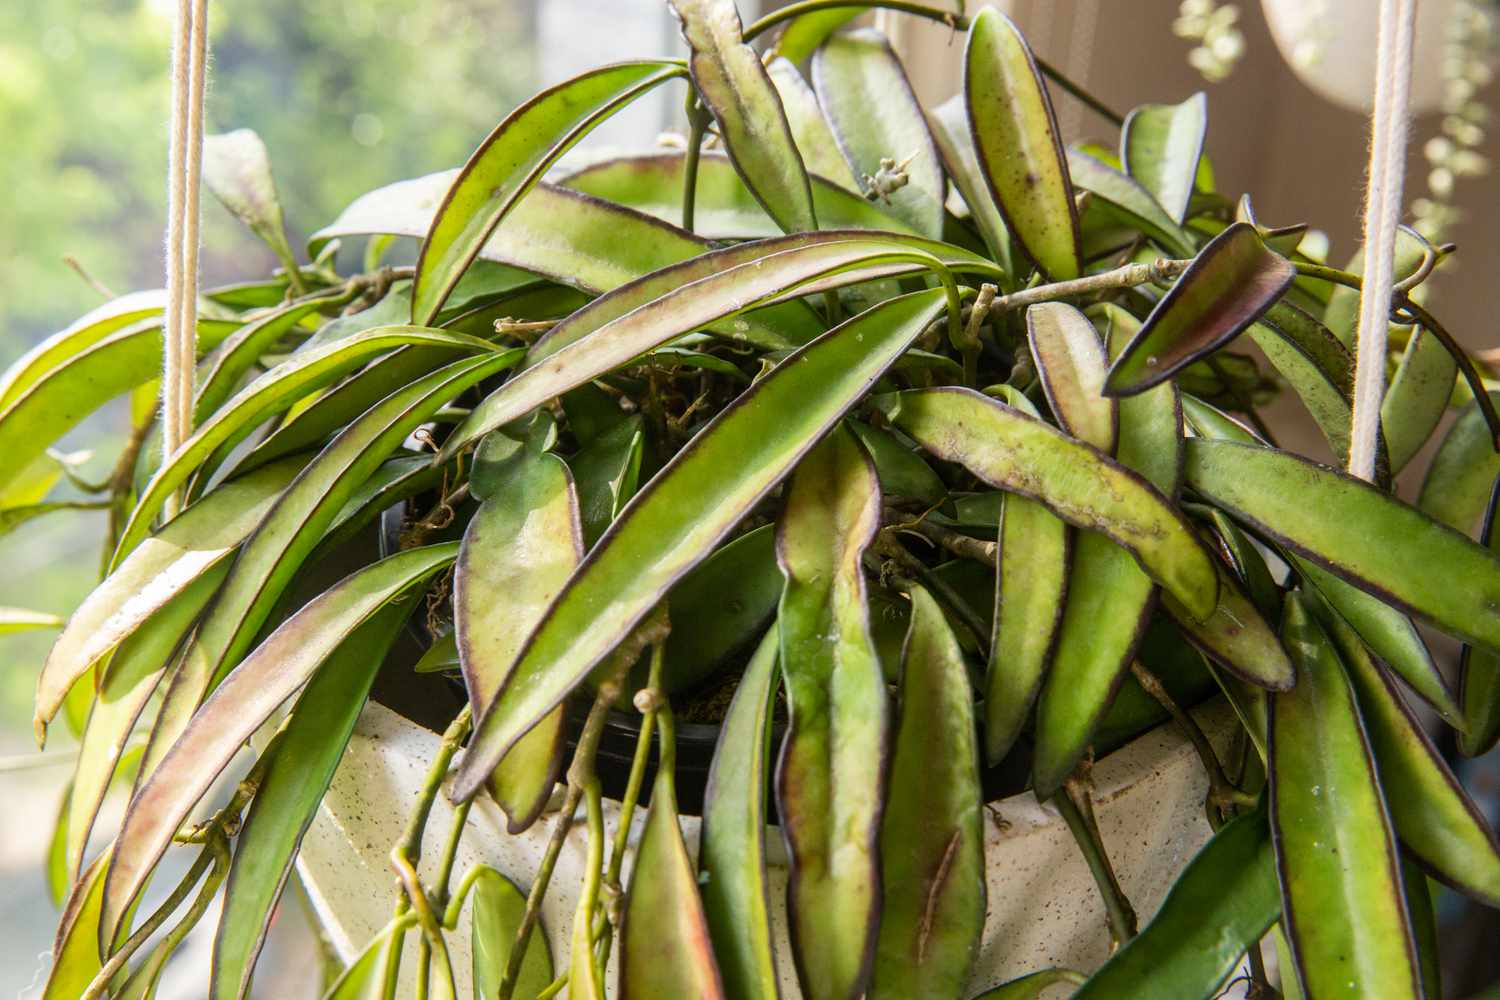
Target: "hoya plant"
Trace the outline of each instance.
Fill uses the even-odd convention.
[[[730,0],[672,0],[690,55],[602,66],[544,91],[506,116],[462,168],[367,193],[313,237],[305,265],[287,244],[263,146],[246,132],[210,139],[206,184],[278,251],[283,270],[200,297],[191,434],[163,455],[154,412],[164,302],[153,292],[113,300],[24,356],[0,383],[0,483],[11,497],[52,474],[48,447],[110,399],[129,393],[133,432],[112,476],[94,489],[111,512],[101,580],[63,626],[37,681],[38,738],[65,716],[81,742],[51,866],[65,899],[47,998],[150,997],[172,951],[220,896],[209,997],[244,997],[276,903],[370,693],[447,731],[390,856],[391,922],[330,986],[329,997],[455,996],[455,928],[469,915],[475,996],[777,998],[787,969],[807,999],[1027,997],[1070,983],[1079,997],[1211,997],[1238,974],[1260,995],[1437,997],[1438,954],[1429,879],[1500,905],[1500,849],[1414,713],[1429,710],[1475,755],[1500,738],[1500,563],[1493,551],[1496,418],[1482,373],[1422,303],[1423,282],[1451,249],[1401,233],[1378,469],[1370,483],[1277,447],[1258,409],[1281,392],[1300,400],[1338,458],[1349,450],[1359,274],[1328,265],[1304,226],[1270,227],[1216,185],[1204,148],[1206,99],[1141,106],[1122,119],[1037,61],[1011,21],[906,3],[805,0],[744,26]],[[1002,984],[975,965],[988,907],[984,803],[1026,789],[1066,821],[1104,899],[1111,956],[1098,970],[1044,969]],[[1093,762],[1160,724],[1178,727],[1201,757],[1211,837],[1144,925],[1120,887],[1094,817]],[[874,5],[945,23],[963,38],[963,92],[938,108],[920,108],[886,39],[847,22]],[[661,86],[686,89],[685,141],[652,155],[562,160],[603,119]],[[478,796],[498,803],[513,835],[551,826],[533,871],[455,870],[466,814]],[[578,824],[589,844],[567,954],[552,954],[537,924],[563,842]],[[678,813],[677,718],[718,726],[701,809],[701,838],[689,845]],[[611,718],[634,729],[634,756],[607,825],[599,748]],[[1413,507],[1390,488],[1453,406],[1462,407]],[[1064,146],[1052,111],[1054,85],[1088,102],[1103,141]],[[1416,622],[1465,643],[1457,691],[1435,664]],[[437,797],[458,804],[442,855],[418,857]],[[1191,709],[1214,698],[1233,706],[1230,731],[1204,732]],[[784,900],[770,892],[766,858],[777,837],[791,862]],[[107,831],[98,816],[112,784],[129,790],[124,817]],[[382,263],[406,239],[420,240],[414,267]],[[361,267],[336,248],[368,236]],[[7,525],[55,507],[34,496]]]

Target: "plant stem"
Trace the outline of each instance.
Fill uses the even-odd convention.
[[[443,853],[439,873],[435,882],[435,897],[440,905],[446,906],[449,900],[448,888],[457,853],[466,825],[467,817],[473,804],[473,799],[457,804],[454,810],[454,814],[448,840]]]
[[[962,14],[905,0],[802,0],[764,15],[744,29],[742,36],[746,43],[773,27],[807,13],[838,8],[885,9],[908,14],[945,24],[953,31],[968,31],[972,19]],[[1066,92],[1117,127],[1123,125],[1124,118],[1067,77],[1056,68],[1040,58],[1036,58],[1037,67]]]
[[[1160,258],[1148,263],[1128,264],[1111,270],[1075,279],[1039,285],[995,298],[990,307],[991,312],[1010,311],[1038,303],[1076,295],[1127,288],[1176,278],[1192,263],[1191,259]]]
[[[1304,261],[1290,261],[1299,275],[1325,281],[1358,290],[1362,290],[1362,281],[1359,275],[1348,271],[1330,266]]]
[[[610,858],[604,878],[604,887],[612,904],[621,897],[620,879],[631,826],[643,783],[658,712],[662,709],[665,697],[661,689],[665,642],[659,642],[653,646],[647,687],[636,694],[635,703],[643,716],[626,788],[621,802],[619,817],[612,845]],[[600,928],[599,963],[601,968],[607,968],[613,941],[613,929],[617,921],[606,905],[604,925]]]
[[[592,932],[594,911],[598,903],[602,878],[604,841],[606,837],[602,815],[601,790],[597,777],[590,775],[584,787],[588,832],[588,844],[584,883],[573,920],[570,972],[586,971],[590,980],[580,997],[603,997],[603,980],[602,969],[594,954]]]
[[[986,320],[998,289],[993,283],[983,283],[970,310],[969,318],[963,329],[962,339],[953,346],[960,351],[963,361],[963,381],[965,385],[975,387],[978,380],[978,362],[981,346],[979,334]]]
[[[932,592],[937,599],[957,616],[971,633],[982,649],[987,649],[990,637],[990,630],[979,615],[957,591],[903,547],[889,528],[881,530],[875,539],[874,551],[892,560],[901,570],[915,578],[920,584]]]
[[[1238,807],[1255,804],[1253,798],[1246,796],[1227,780],[1215,750],[1195,719],[1175,701],[1160,680],[1138,660],[1132,660],[1131,672],[1143,689],[1167,711],[1192,744],[1209,778],[1209,790],[1204,804],[1209,824],[1216,832]]]
[[[686,111],[689,123],[689,132],[684,160],[682,218],[682,228],[690,232],[694,232],[697,178],[702,144],[710,118],[710,113],[697,98],[696,92],[689,88]]]
[[[941,525],[934,524],[922,518],[913,520],[897,521],[890,524],[892,530],[913,532],[940,546],[956,556],[979,562],[992,568],[997,564],[998,546],[996,542],[978,539]]]
[[[670,628],[664,609],[660,607],[645,618],[632,634],[621,643],[604,667],[597,694],[577,743],[567,774],[568,788],[557,823],[527,897],[525,912],[516,933],[498,991],[498,1000],[511,1000],[531,934],[539,918],[543,900],[563,844],[571,828],[575,813],[588,784],[594,777],[594,764],[608,712],[620,696],[625,675],[648,644],[663,643]]]
[[[864,0],[858,3],[847,0],[801,0],[767,14],[746,27],[742,33],[744,41],[749,42],[761,34],[777,25],[791,20],[803,14],[829,9],[854,7],[868,9],[880,8],[906,13],[945,24],[954,30],[967,30],[971,20],[965,15],[905,0]]]
[[[1500,419],[1481,374],[1477,370],[1468,354],[1446,328],[1429,312],[1413,299],[1404,296],[1400,306],[1429,333],[1436,337],[1453,358],[1470,389],[1490,431],[1494,449],[1500,453]]]
[[[109,514],[106,541],[102,555],[101,576],[106,573],[123,528],[132,479],[138,457],[154,423],[148,416],[138,425],[132,423],[126,443],[119,456],[108,480],[111,504]]]
[[[428,977],[431,965],[429,951],[436,956],[448,999],[456,998],[456,989],[451,962],[440,923],[413,864],[409,858],[393,851],[392,861],[405,890],[405,894],[417,916],[423,935],[424,948],[421,957],[418,979],[417,996],[425,1000],[428,990]]]
[[[425,947],[432,947],[428,930],[429,921],[422,916],[425,909],[431,917],[430,904],[416,876],[415,867],[420,858],[423,834],[435,800],[454,756],[467,738],[472,727],[472,707],[466,704],[444,733],[401,838],[390,852],[391,863],[402,880],[403,890],[396,903],[394,916],[399,919],[415,906],[424,930]],[[396,934],[391,937],[386,965],[386,995],[394,995],[404,943],[404,934]],[[426,963],[419,975],[419,989],[425,989]],[[440,953],[446,961],[446,947],[442,946]],[[441,931],[437,939],[441,946]],[[410,882],[407,877],[408,869],[411,874]],[[420,901],[412,895],[414,890]]]
[[[122,991],[123,995],[132,995],[131,984],[140,981],[147,985],[141,996],[151,997],[155,995],[156,984],[169,959],[206,913],[226,875],[230,864],[230,856],[227,845],[222,838],[217,838],[208,845],[214,854],[214,862],[204,883],[185,916],[163,938],[149,957],[130,977]]]
[[[205,845],[186,876],[158,908],[114,953],[95,976],[81,996],[79,1000],[96,1000],[103,995],[110,983],[139,948],[159,929],[186,898],[210,864],[220,856],[217,845]],[[210,879],[204,886],[206,892],[199,894],[211,900],[218,888],[218,881]]]
[[[1111,952],[1116,951],[1137,934],[1137,917],[1111,866],[1096,822],[1089,790],[1086,765],[1065,782],[1063,792],[1052,799],[1065,820],[1089,867],[1104,901],[1112,940]]]
[[[560,852],[573,823],[576,810],[583,796],[583,788],[575,788],[570,781],[563,805],[558,814],[557,824],[550,839],[527,897],[525,912],[516,933],[498,991],[498,1000],[511,1000],[530,936],[540,915],[541,907]],[[599,714],[601,732],[603,718],[607,717],[607,710]],[[590,711],[589,724],[594,721],[596,712]],[[587,723],[583,736],[589,735]],[[584,741],[580,738],[580,750]]]
[[[1062,89],[1090,109],[1117,127],[1123,126],[1125,118],[1112,109],[1101,100],[1093,96],[1055,67],[1039,57],[1035,57],[1038,68]]]
[[[1405,291],[1393,296],[1392,313],[1404,313],[1438,340],[1453,359],[1469,387],[1490,431],[1494,449],[1500,453],[1500,416],[1490,398],[1482,376],[1469,355],[1448,330],[1424,307]],[[1315,278],[1362,291],[1362,277],[1348,271],[1323,265],[1299,261],[1292,261],[1299,275]]]

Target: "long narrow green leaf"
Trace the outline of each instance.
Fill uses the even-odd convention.
[[[473,794],[481,780],[510,746],[565,697],[687,571],[700,562],[758,500],[770,491],[941,312],[946,296],[940,289],[891,299],[835,329],[786,359],[704,429],[635,497],[569,582],[531,638],[506,687],[480,724],[456,779],[455,795],[461,799]]]
[[[774,53],[794,63],[799,63],[811,56],[826,39],[841,27],[865,11],[855,4],[847,7],[809,11],[790,20],[782,30],[773,46]]]
[[[723,254],[726,266],[617,315],[620,304],[639,301],[629,286],[599,299],[557,327],[531,350],[532,363],[478,405],[444,445],[444,457],[451,457],[480,436],[526,414],[544,402],[608,372],[681,335],[800,290],[812,290],[894,273],[940,269],[944,263],[928,251],[945,245],[893,235],[845,231],[793,236],[752,245],[762,251],[745,261],[743,248],[732,248],[680,266],[694,274]],[[596,326],[595,310],[610,318]],[[967,258],[979,269],[987,266],[976,258]],[[958,250],[954,258],[969,256]]]
[[[1137,179],[1179,224],[1185,220],[1197,177],[1207,126],[1207,96],[1200,91],[1178,105],[1147,104],[1134,109],[1127,117],[1121,130],[1120,157],[1131,176]]]
[[[925,590],[912,589],[912,620],[903,657],[899,725],[896,732],[882,833],[882,912],[869,998],[899,1000],[915,996],[960,1000],[979,946],[986,913],[986,885],[982,803],[972,694],[963,655],[940,607]]]
[[[1463,729],[1464,715],[1414,623],[1408,617],[1377,598],[1335,576],[1306,559],[1290,556],[1293,566],[1353,629],[1371,652],[1404,681],[1455,728]]]
[[[1041,504],[1016,494],[1004,494],[999,525],[997,559],[997,584],[985,699],[986,758],[990,766],[996,766],[1018,739],[1043,683],[1044,672],[1051,658],[1064,607],[1070,551],[1067,525]]]
[[[1437,998],[1442,996],[1441,960],[1439,953],[1439,927],[1433,904],[1432,893],[1426,874],[1404,854],[1401,859],[1406,908],[1409,914],[1418,955],[1420,972],[1425,997]]]
[[[1460,696],[1467,733],[1460,733],[1460,748],[1466,756],[1476,757],[1487,752],[1500,742],[1500,655],[1491,650],[1477,649],[1465,643],[1460,659]],[[1500,550],[1500,526],[1497,522],[1497,508],[1500,504],[1500,486],[1492,492],[1480,534],[1480,541],[1493,552]]]
[[[463,675],[475,716],[482,718],[513,669],[526,640],[584,555],[578,500],[568,468],[561,459],[543,449],[544,442],[529,440],[497,468],[497,488],[487,492],[466,529],[454,577],[454,627]],[[529,827],[544,809],[562,760],[565,713],[561,706],[502,758],[490,779],[489,788],[506,815],[509,832],[518,833]]]
[[[102,907],[101,938],[110,938],[189,812],[246,741],[285,701],[312,678],[331,654],[364,622],[395,598],[453,562],[457,555],[458,542],[406,550],[354,573],[299,610],[240,663],[197,712],[156,769],[137,790],[126,813],[109,865]]]
[[[1437,338],[1418,328],[1414,332],[1384,398],[1381,410],[1381,424],[1388,453],[1391,475],[1396,475],[1410,462],[1436,429],[1447,409],[1458,373],[1457,362]]]
[[[1194,617],[1204,619],[1217,604],[1218,578],[1213,559],[1188,522],[1153,485],[1101,452],[1011,408],[967,389],[942,388],[909,391],[877,399],[892,421],[937,457],[960,463],[990,485],[1037,500],[1074,526],[1102,533],[1131,551],[1140,565],[1162,586],[1172,591]]]
[[[1352,358],[1350,358],[1346,376],[1341,378],[1328,370],[1311,354],[1285,334],[1289,327],[1263,320],[1250,326],[1248,334],[1279,374],[1293,390],[1318,426],[1335,456],[1347,456],[1352,415]],[[1385,449],[1381,444],[1377,461],[1384,462]],[[1284,299],[1276,305],[1292,308]]]
[[[645,442],[644,419],[638,414],[632,414],[613,428],[587,444],[568,462],[576,486],[584,549],[591,548],[637,490]]]
[[[942,157],[946,172],[968,207],[971,220],[977,228],[990,252],[1006,271],[1011,271],[1010,240],[1004,219],[996,205],[978,160],[964,96],[960,92],[929,113],[929,129]]]
[[[976,151],[995,201],[1016,241],[1047,278],[1058,281],[1077,277],[1081,271],[1079,221],[1068,168],[1052,107],[1029,47],[1015,25],[1000,12],[985,9],[971,22],[965,56],[964,93]]]
[[[1298,977],[1308,996],[1371,995],[1394,998],[1423,996],[1402,890],[1397,849],[1370,749],[1349,684],[1328,639],[1297,595],[1288,599],[1282,627],[1286,643],[1298,666],[1299,684],[1272,698],[1269,780],[1271,817],[1282,899]]]
[[[849,425],[869,453],[876,467],[882,491],[885,496],[917,501],[933,508],[947,501],[947,487],[929,465],[919,455],[890,432],[858,421],[851,421]]]
[[[1378,767],[1381,789],[1395,829],[1404,846],[1437,878],[1492,906],[1500,906],[1500,843],[1477,807],[1455,777],[1390,678],[1371,657],[1355,631],[1325,605],[1314,605],[1313,611],[1333,639],[1345,671],[1355,691],[1362,718]]]
[[[669,0],[691,52],[689,65],[696,90],[717,121],[727,152],[752,192],[786,233],[812,231],[818,226],[807,174],[780,100],[757,52],[742,40],[740,17],[733,0]]]
[[[294,482],[246,542],[219,595],[202,622],[168,691],[150,741],[142,773],[150,774],[179,735],[205,694],[239,661],[274,610],[285,589],[350,502],[356,498],[384,460],[406,437],[453,397],[514,361],[516,352],[459,361],[394,392],[333,440]]]
[[[0,410],[0,453],[7,457],[0,469],[0,490],[10,486],[35,458],[99,407],[118,396],[150,380],[160,371],[162,335],[159,318],[147,318],[112,332],[44,372],[19,372],[11,384],[16,395]],[[201,318],[197,325],[198,350],[208,351],[239,326],[238,322]]]
[[[202,158],[202,179],[205,187],[235,216],[267,244],[288,269],[297,265],[285,232],[283,213],[272,174],[269,154],[260,136],[251,129],[241,128],[230,132],[206,136],[203,141]]]
[[[0,635],[48,629],[61,629],[67,621],[59,616],[27,609],[11,607],[0,607]]]
[[[412,317],[414,325],[430,326],[446,299],[502,220],[558,158],[602,121],[649,90],[681,75],[677,64],[659,61],[641,61],[612,65],[589,71],[542,92],[509,114],[481,144],[458,175],[435,214],[425,240],[413,285]]]
[[[238,1000],[249,995],[252,974],[301,841],[313,819],[337,767],[387,651],[412,610],[411,601],[396,601],[377,611],[335,648],[299,697],[275,747],[238,838],[224,890],[224,902],[215,937],[209,996],[217,1000]]]
[[[1191,258],[1196,252],[1196,245],[1191,235],[1179,225],[1135,179],[1092,155],[1077,149],[1068,149],[1067,156],[1070,179],[1075,189],[1090,192],[1097,210],[1102,210],[1106,216],[1140,232],[1174,255]]]
[[[372,357],[406,345],[419,344],[491,355],[497,348],[477,338],[414,327],[382,327],[296,355],[242,389],[193,432],[153,476],[141,494],[118,542],[112,568],[118,567],[141,540],[170,495],[206,462],[211,466],[265,418],[283,410],[300,397],[328,383]],[[499,355],[512,364],[520,359],[516,351]]]
[[[81,996],[103,965],[99,952],[99,925],[105,872],[110,856],[107,850],[75,882],[61,913],[52,952],[52,965],[42,995],[42,1000],[74,1000]]]
[[[540,183],[513,209],[481,252],[481,258],[506,263],[589,292],[609,291],[712,250],[710,242],[638,211],[562,188]],[[437,204],[455,174],[446,172],[405,181],[372,191],[353,202],[333,224],[316,234],[311,245],[316,247],[340,236],[385,232],[420,237],[427,231]],[[741,317],[746,327],[715,328],[720,335],[772,348],[798,346],[822,331],[815,314],[802,303],[787,303]],[[659,286],[652,298],[668,289]]]
[[[722,725],[706,784],[698,859],[702,880],[702,902],[727,994],[737,1000],[779,1000],[766,859],[766,800],[773,700],[780,680],[778,668],[779,632],[774,627],[765,636],[742,676]]]
[[[684,260],[708,250],[708,242],[668,224],[634,211],[544,183],[536,185],[509,213],[479,253],[481,259],[510,265],[592,292],[607,290],[667,265]],[[422,238],[428,233],[439,204],[459,173],[451,169],[395,183],[366,193],[347,206],[336,220],[313,235],[308,248],[315,254],[334,239],[358,235],[383,234]]]
[[[833,232],[770,239],[714,251],[660,270],[605,295],[565,319],[534,344],[527,360],[532,364],[549,357],[641,307],[660,300],[671,302],[697,298],[710,290],[721,295],[772,260],[781,271],[760,294],[764,300],[776,299],[817,276],[824,276],[830,288],[838,284],[918,273],[932,264],[917,254],[925,254],[953,270],[982,272],[993,267],[981,258],[964,250],[936,241],[878,233]],[[745,331],[734,330],[749,339],[750,322],[792,303],[753,308],[756,302],[737,305],[731,298],[714,306],[722,315],[747,322]],[[858,257],[858,247],[864,247],[871,258],[848,265],[850,272],[840,271],[847,253]],[[764,341],[760,346],[800,346],[821,331],[815,328],[805,331],[805,339],[773,345]],[[912,257],[885,261],[882,257],[898,247]],[[736,270],[732,278],[716,278],[729,270]],[[678,291],[691,283],[692,291]]]
[[[218,486],[140,544],[79,605],[49,653],[38,679],[35,700],[35,721],[40,739],[75,681],[195,579],[223,560],[256,526],[306,461],[293,457]]]
[[[972,1000],[1040,1000],[1054,986],[1061,984],[1080,985],[1085,982],[1085,976],[1067,969],[1047,969],[1017,978],[976,996]]]
[[[194,398],[194,424],[203,424],[233,394],[243,376],[283,337],[309,317],[345,297],[341,294],[331,294],[322,298],[287,305],[244,325],[224,340],[204,364],[205,370],[200,372],[197,380],[199,387]]]
[[[821,105],[826,111],[841,151],[856,176],[874,178],[881,174],[883,160],[893,161],[907,176],[906,184],[886,195],[864,183],[865,194],[889,204],[890,210],[923,235],[937,239],[943,232],[945,183],[938,155],[919,104],[897,56],[883,34],[873,29],[857,29],[835,33],[816,51],[811,62],[812,81]],[[824,227],[831,224],[819,214]]]
[[[681,831],[677,804],[675,774],[675,727],[670,707],[664,706],[658,711],[659,760],[651,796],[650,808],[628,885],[621,931],[620,1000],[653,1000],[664,997],[692,997],[704,1000],[724,1000],[726,995],[710,937],[710,929],[699,892],[697,877]]]
[[[815,94],[793,61],[777,55],[766,62],[766,68],[781,101],[796,145],[813,182],[813,197],[818,216],[824,226],[831,224],[823,207],[817,204],[817,179],[821,177],[851,192],[861,191],[858,178],[840,152],[827,117]],[[699,200],[699,218],[702,210],[702,190],[700,177]]]
[[[1500,476],[1500,452],[1496,452],[1483,415],[1476,403],[1471,401],[1461,412],[1443,439],[1425,477],[1417,505],[1435,519],[1465,534],[1480,531],[1495,480]],[[1491,400],[1500,405],[1500,392],[1491,391]]]
[[[492,868],[483,865],[475,879],[473,890],[471,945],[473,960],[474,996],[485,998],[498,996],[500,982],[509,958],[511,947],[526,909],[526,898],[511,881]],[[542,992],[552,980],[553,967],[546,934],[532,933],[515,985],[516,997],[533,997]]]
[[[1108,361],[1100,334],[1084,315],[1072,306],[1058,301],[1033,305],[1026,312],[1028,342],[1046,398],[1059,424],[1073,436],[1107,453],[1113,453],[1118,439],[1120,416],[1117,401],[1102,394]]]
[[[1219,988],[1281,913],[1272,846],[1263,809],[1257,809],[1228,823],[1201,849],[1178,878],[1157,913],[1141,933],[1119,950],[1073,996],[1075,1000],[1112,1000],[1123,997],[1158,995],[1176,1000],[1206,1000],[1217,995]]]
[[[853,435],[841,428],[805,458],[792,478],[778,528],[778,557],[787,580],[778,617],[789,721],[776,775],[777,805],[789,857],[787,908],[792,951],[803,995],[812,1000],[851,1000],[864,994],[872,971],[882,895],[880,838],[887,746],[888,708],[879,655],[872,638],[861,559],[880,524],[880,493],[873,466]]]
[[[94,308],[61,331],[46,338],[13,362],[0,378],[0,409],[6,408],[28,389],[69,359],[84,352],[110,335],[148,319],[161,316],[165,302],[165,294],[161,289],[126,294]]]
[[[109,663],[93,702],[82,737],[69,800],[68,831],[65,846],[65,864],[70,877],[75,878],[83,865],[86,848],[109,787],[118,772],[131,731],[170,666],[172,654],[214,594],[229,569],[222,561],[193,581],[161,607],[137,631],[123,641]]]
[[[324,995],[324,1000],[378,1000],[383,994],[389,964],[394,953],[393,942],[403,937],[416,923],[416,914],[409,912],[395,919],[372,938]]]
[[[1272,690],[1285,690],[1294,683],[1294,669],[1274,629],[1247,595],[1229,569],[1220,563],[1220,602],[1214,613],[1206,622],[1197,622],[1169,595],[1163,595],[1162,604],[1178,623],[1185,637],[1204,654],[1242,681]]]
[[[1259,323],[1296,347],[1345,397],[1352,398],[1355,363],[1351,350],[1341,342],[1331,330],[1308,312],[1284,298],[1270,306]]]
[[[1410,506],[1364,482],[1291,454],[1232,442],[1191,439],[1187,447],[1187,482],[1214,504],[1349,583],[1391,605],[1419,615],[1449,633],[1500,651],[1500,558]]]
[[[1252,225],[1237,222],[1211,241],[1155,307],[1137,335],[1112,365],[1106,389],[1113,395],[1130,395],[1160,383],[1188,364],[1217,350],[1253,323],[1286,291],[1296,273],[1289,260],[1267,248]]]
[[[1142,641],[1155,606],[1155,584],[1126,551],[1095,531],[1077,537],[1069,570],[1069,586],[1051,667],[1038,702],[1033,772],[1037,795],[1047,797],[1058,789],[1082,757]],[[1065,429],[1139,473],[1168,498],[1175,497],[1180,486],[1183,431],[1181,411],[1175,387],[1167,385],[1119,402],[1117,449],[1113,424],[1096,418],[1074,424],[1074,414],[1096,414],[1101,408],[1107,354],[1091,322],[1070,305],[1046,304],[1027,311],[1046,310],[1057,325],[1073,329],[1072,340],[1086,345],[1091,337],[1098,350],[1072,355],[1082,375],[1073,386],[1078,402],[1058,413]],[[1118,354],[1130,332],[1127,325],[1113,324],[1111,349]],[[1216,612],[1226,597],[1220,583]]]
[[[985,691],[985,736],[987,764],[996,766],[1015,743],[1030,715],[1048,666],[1063,613],[1072,540],[1066,523],[1041,504],[1017,494],[999,494],[995,597]],[[1020,391],[1004,386],[1004,400],[1033,419],[1038,415],[1030,400]]]
[[[584,168],[560,180],[567,188],[620,204],[670,223],[680,218],[685,156],[677,152],[606,160]],[[780,235],[782,231],[745,184],[729,159],[721,153],[706,151],[699,158],[695,201],[694,232],[714,240],[760,238]],[[826,179],[815,176],[810,178],[813,201],[823,229],[868,229],[917,235],[920,231],[888,209]]]

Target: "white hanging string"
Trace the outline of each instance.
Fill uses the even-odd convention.
[[[207,55],[206,0],[180,0],[174,30],[172,70],[172,117],[170,128],[168,196],[169,200],[165,255],[167,288],[163,358],[162,399],[162,445],[164,457],[174,453],[191,431],[196,347],[200,186]]]
[[[1388,325],[1394,281],[1393,268],[1395,236],[1400,214],[1408,134],[1409,98],[1413,43],[1415,0],[1380,0],[1374,105],[1372,113],[1369,168],[1363,227],[1363,277],[1357,333],[1356,372],[1348,472],[1367,481],[1374,481],[1380,430],[1380,414],[1384,393]]]

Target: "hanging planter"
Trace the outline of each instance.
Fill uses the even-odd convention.
[[[388,846],[400,836],[405,806],[417,795],[438,746],[437,735],[376,704],[363,713],[331,786],[302,844],[297,866],[321,921],[345,961],[350,963],[390,920],[391,904]],[[1061,817],[1026,792],[987,805],[984,838],[989,906],[976,962],[968,977],[968,995],[1037,970],[1057,966],[1091,971],[1109,956],[1104,912],[1089,871]],[[1144,922],[1153,914],[1180,871],[1211,834],[1202,810],[1208,782],[1193,747],[1168,725],[1136,739],[1098,763],[1093,772],[1095,804],[1102,836],[1128,895]],[[552,815],[519,836],[507,833],[505,817],[492,800],[482,799],[470,812],[456,868],[490,865],[519,885],[531,885],[546,849]],[[542,911],[542,926],[555,962],[568,953],[568,931],[586,867],[587,836],[576,828],[564,843]],[[784,906],[787,864],[778,829],[768,835],[768,871],[777,953],[789,955]],[[460,997],[471,995],[473,976],[472,930],[467,913],[449,942]],[[439,858],[451,820],[451,806],[440,798],[431,821],[423,856]],[[1226,738],[1232,722],[1223,704],[1200,715],[1207,731]],[[776,976],[786,998],[800,997],[794,967],[781,961]],[[697,857],[702,823],[697,815],[682,816],[683,835]],[[634,867],[643,816],[637,815],[625,864],[626,878]],[[620,800],[606,797],[603,816],[612,830],[619,821]],[[398,996],[411,995],[417,971],[407,964]]]
[[[809,1],[743,26],[729,0],[673,0],[691,56],[605,65],[546,90],[508,115],[462,167],[368,192],[312,237],[312,264],[204,295],[193,324],[199,360],[184,441],[162,456],[145,415],[105,492],[115,509],[106,575],[65,625],[37,684],[39,737],[70,702],[90,704],[57,857],[70,886],[46,997],[147,996],[172,950],[222,892],[209,996],[245,997],[277,900],[296,864],[348,965],[329,997],[436,996],[967,998],[977,989],[1078,984],[1077,997],[1212,997],[1238,968],[1265,984],[1261,942],[1279,925],[1304,992],[1416,997],[1436,968],[1425,871],[1487,903],[1500,902],[1500,848],[1407,707],[1399,680],[1482,753],[1500,739],[1500,566],[1487,507],[1499,421],[1475,365],[1411,293],[1446,250],[1403,232],[1389,306],[1416,327],[1374,429],[1354,420],[1356,276],[1300,254],[1302,226],[1272,228],[1216,189],[1202,155],[1208,102],[1144,105],[1121,120],[1119,149],[1061,146],[1045,77],[1011,21],[888,3],[966,32],[963,93],[935,110],[920,107],[883,35],[840,28],[858,9]],[[97,311],[17,363],[0,383],[0,488],[92,409],[155,378],[162,357],[161,308],[134,297]],[[615,110],[665,85],[688,90],[684,150],[553,168]],[[288,256],[264,149],[242,134],[206,157],[208,187]],[[1370,483],[1273,447],[1258,408],[1282,390],[1302,400],[1338,455],[1374,443]],[[1413,508],[1389,484],[1437,428],[1460,375],[1474,397]],[[1413,625],[1415,617],[1468,643],[1462,690],[1451,691]],[[90,829],[110,783],[130,780],[131,802],[103,852],[89,853]],[[135,907],[168,851],[197,857],[163,909]],[[421,240],[415,267],[381,266],[392,241]],[[368,240],[362,267],[340,272],[339,242]],[[123,771],[122,750],[145,742],[138,776]],[[225,804],[209,795],[226,772],[238,782]],[[1270,366],[1234,349],[1247,335]]]

